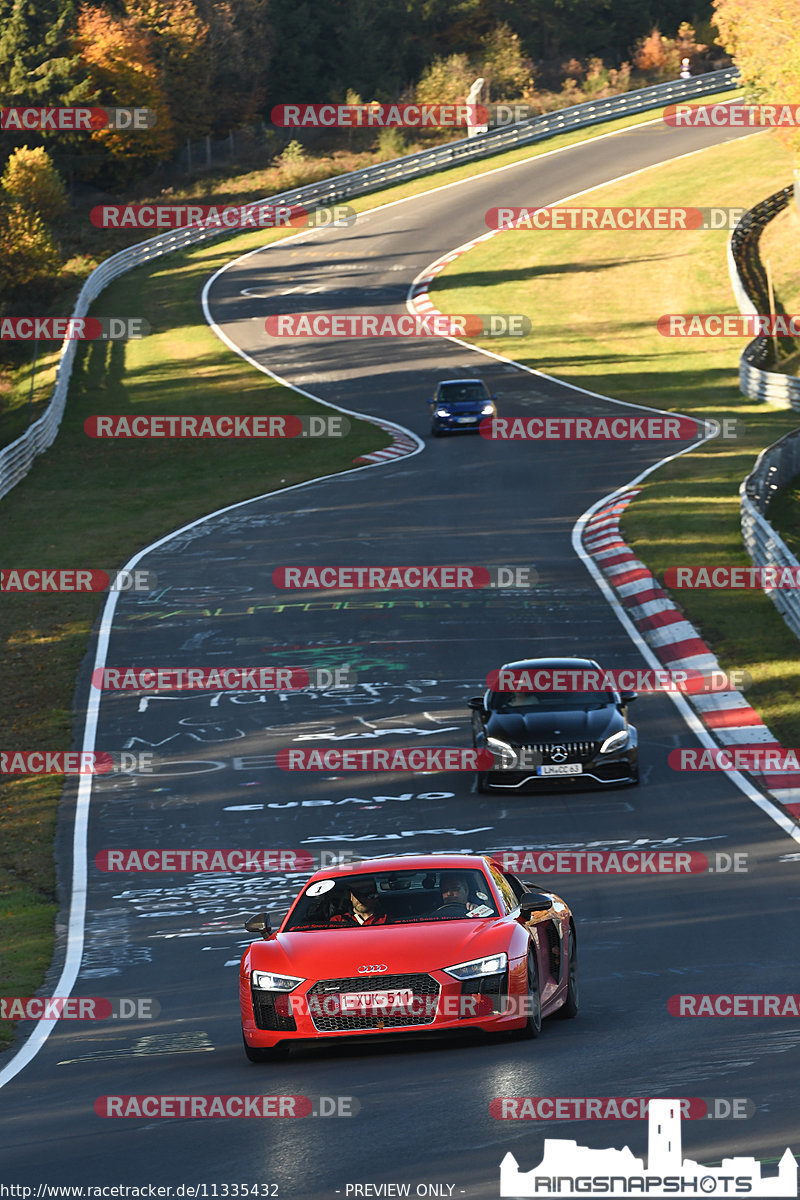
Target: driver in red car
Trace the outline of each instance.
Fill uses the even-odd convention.
[[[335,915],[330,919],[330,925],[354,926],[359,925],[378,925],[387,923],[388,917],[385,911],[381,908],[375,881],[367,878],[358,880],[351,885],[350,892],[351,911]]]
[[[441,883],[442,905],[454,904],[463,905],[468,913],[473,911],[476,906],[469,901],[469,890],[467,882],[462,876],[449,875]]]

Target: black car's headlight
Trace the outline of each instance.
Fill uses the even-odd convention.
[[[629,730],[626,728],[610,736],[604,740],[600,748],[600,754],[606,754],[624,749],[627,745],[629,740]]]
[[[493,737],[487,737],[486,742],[486,748],[490,750],[497,760],[498,756],[501,760],[500,765],[504,768],[512,768],[517,762],[517,753],[511,746]]]
[[[265,971],[253,970],[251,974],[252,986],[260,990],[276,992],[291,992],[306,980],[301,978],[289,977]]]

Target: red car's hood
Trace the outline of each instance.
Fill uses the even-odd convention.
[[[252,943],[249,951],[251,967],[311,979],[351,977],[359,974],[359,968],[384,965],[388,974],[431,971],[508,949],[511,929],[503,919],[468,919],[403,925],[333,929],[316,932],[300,932],[279,934],[269,940]]]

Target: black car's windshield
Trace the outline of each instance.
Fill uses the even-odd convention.
[[[427,869],[378,871],[369,875],[357,874],[315,880],[309,883],[291,912],[283,931],[291,932],[392,924],[408,925],[434,921],[467,920],[497,917],[497,908],[485,876],[480,870]]]
[[[482,384],[476,383],[474,384],[462,384],[442,385],[439,389],[438,397],[439,402],[447,404],[454,403],[488,401],[489,398]]]
[[[615,695],[610,692],[542,692],[526,691],[522,692],[490,692],[488,707],[490,711],[501,713],[527,713],[537,711],[579,709],[585,710],[602,708],[617,701]]]

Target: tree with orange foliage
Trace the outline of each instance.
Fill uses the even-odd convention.
[[[78,24],[78,44],[82,60],[91,78],[97,104],[112,107],[147,107],[157,115],[154,128],[131,131],[100,129],[91,133],[92,141],[101,147],[111,163],[115,180],[121,183],[128,182],[145,168],[170,155],[175,150],[175,134],[165,94],[161,84],[155,58],[152,35],[129,16],[112,16],[102,8],[85,5],[80,10]]]
[[[719,31],[719,41],[732,56],[751,97],[765,103],[800,104],[800,25],[796,0],[760,0],[756,6],[748,0],[713,0],[716,11],[713,20]],[[800,129],[788,128],[775,130],[780,139],[794,151],[800,154]]]

